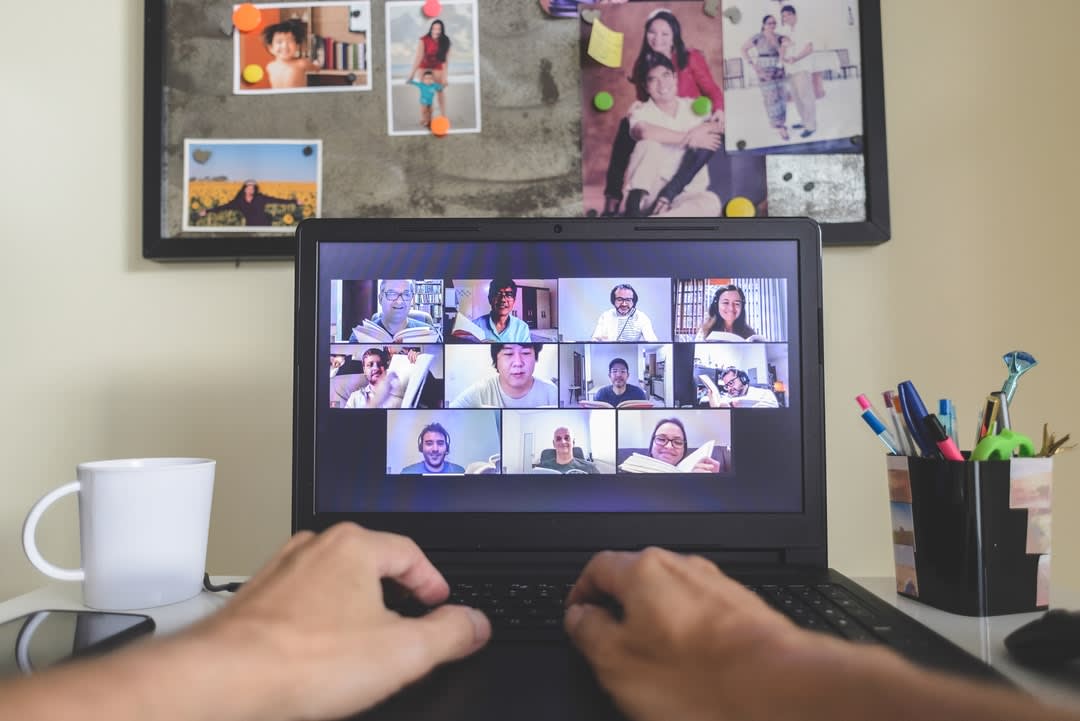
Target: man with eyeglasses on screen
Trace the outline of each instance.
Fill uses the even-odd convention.
[[[632,286],[626,283],[621,283],[612,288],[609,299],[613,307],[604,311],[599,317],[591,338],[594,341],[621,342],[657,342],[657,337],[649,317],[637,308],[638,294]]]
[[[748,375],[743,371],[733,366],[722,368],[719,377],[722,393],[718,398],[709,390],[709,406],[714,407],[765,408],[776,408],[780,406],[775,395],[771,390],[751,385]]]
[[[512,314],[518,287],[515,281],[509,278],[493,278],[489,284],[488,297],[490,312],[479,317],[476,322],[485,333],[485,340],[503,343],[527,343],[531,341],[530,329],[526,323]]]
[[[391,337],[406,328],[422,328],[430,330],[438,337],[432,341],[439,342],[439,329],[419,319],[410,317],[409,314],[415,294],[415,285],[413,280],[397,279],[386,279],[379,282],[379,299],[380,311],[372,316],[371,321],[387,331]],[[349,342],[364,342],[370,338],[358,336],[355,329],[350,336]]]

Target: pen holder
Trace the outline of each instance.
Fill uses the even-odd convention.
[[[983,616],[1043,610],[1049,606],[1052,458],[1016,458],[1006,461],[952,461],[888,455],[887,462],[897,592],[942,610],[968,616]]]

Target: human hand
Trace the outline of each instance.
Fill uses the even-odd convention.
[[[724,132],[726,128],[726,117],[723,109],[717,109],[713,111],[710,119],[717,127],[720,132]]]
[[[796,717],[800,709],[794,702],[798,694],[785,695],[776,688],[775,678],[783,678],[791,688],[800,688],[798,679],[777,675],[804,661],[808,649],[835,642],[799,629],[748,590],[725,575],[709,561],[699,556],[683,556],[654,547],[640,552],[602,552],[591,559],[569,595],[564,627],[621,709],[636,721],[677,719],[681,721]],[[599,602],[612,598],[622,606],[622,618],[618,620]]]
[[[712,408],[726,408],[731,407],[732,401],[724,396],[718,389],[715,392],[712,387],[706,387],[709,406]]]
[[[710,457],[705,457],[698,461],[691,470],[692,473],[718,473],[720,470],[720,465],[718,461]]]
[[[410,362],[415,364],[417,360],[419,354],[416,349],[409,349],[407,353],[407,357]]]
[[[490,636],[490,624],[481,612],[459,606],[443,606],[421,618],[404,618],[384,607],[381,579],[391,579],[412,593],[422,603],[432,605],[445,601],[449,594],[448,584],[413,541],[400,535],[366,530],[354,524],[341,523],[317,535],[301,531],[215,615],[193,630],[215,657],[237,656],[230,663],[247,682],[229,694],[246,696],[246,703],[262,704],[261,713],[242,716],[284,721],[340,718],[371,707],[443,662],[463,658],[482,647]]]
[[[723,138],[722,132],[713,124],[707,122],[698,125],[688,132],[686,138],[686,146],[693,148],[699,148],[711,150],[716,150],[721,146]]]

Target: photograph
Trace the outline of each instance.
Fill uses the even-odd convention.
[[[506,473],[524,474],[614,474],[616,457],[615,440],[615,410],[560,409],[556,410],[507,410],[502,413],[504,467]]]
[[[788,345],[767,343],[696,343],[693,347],[693,365],[691,369],[683,356],[677,356],[674,366],[675,384],[681,395],[687,384],[694,383],[696,406],[718,408],[787,408],[791,384],[788,366]]]
[[[236,94],[258,94],[365,91],[371,89],[371,12],[368,0],[351,2],[322,2],[318,4],[256,4],[260,20],[254,29],[234,32],[233,88]]]
[[[1043,607],[1048,607],[1050,600],[1050,587],[1051,573],[1050,554],[1043,554],[1039,558],[1037,570],[1036,606]]]
[[[417,345],[374,345],[363,343],[332,344],[330,350],[330,407],[354,409],[417,408],[440,408],[443,404],[443,346],[439,344]]]
[[[504,278],[477,279],[455,279],[450,281],[445,294],[446,319],[444,332],[447,341],[453,343],[504,342],[555,342],[559,340],[558,283],[555,279]]]
[[[914,550],[914,546],[893,544],[896,587],[897,593],[917,598],[919,593]]]
[[[1014,460],[1010,469],[1012,473],[1010,480],[1009,507],[1014,508],[1043,509],[1050,510],[1052,498],[1052,458],[1045,459]]]
[[[911,504],[912,498],[908,460],[906,456],[889,456],[886,458],[887,466],[888,491],[890,501]]]
[[[892,526],[893,545],[915,546],[914,527],[911,504],[900,502],[891,502],[890,507]]]
[[[733,471],[731,449],[731,412],[722,410],[660,409],[656,410],[618,410],[618,468],[621,473],[728,473]]]
[[[452,411],[442,409],[432,410],[387,411],[387,474],[449,475],[502,473],[499,425],[499,411]]]
[[[1026,554],[1038,554],[1051,553],[1051,514],[1050,509],[1033,509],[1028,509],[1028,517],[1026,543]]]
[[[604,27],[622,36],[621,63],[612,68],[583,53],[582,85],[582,166],[585,215],[638,217],[645,216],[717,217],[724,215],[765,215],[767,208],[764,157],[730,153],[730,141],[725,139],[724,54],[722,40],[722,17],[706,15],[701,0],[599,4],[592,9]],[[588,48],[597,23],[580,23],[582,48]]]
[[[783,278],[709,278],[678,280],[675,285],[675,340],[683,342],[695,341],[720,342],[786,342],[788,321],[787,281]]]
[[[672,340],[670,319],[671,313],[671,283],[669,278],[657,277],[643,278],[564,278],[559,281],[560,321],[560,340],[621,343],[630,342],[668,342]]]
[[[862,145],[851,140],[862,136],[862,91],[858,0],[743,0],[739,5],[742,17],[738,23],[723,19],[725,96],[728,149],[756,154],[782,152],[813,153],[862,153]]]
[[[670,375],[665,375],[665,368],[670,368],[671,345],[655,343],[625,344],[604,343],[563,344],[559,345],[560,406],[594,408],[640,408],[669,407],[674,406]]]
[[[476,133],[481,131],[478,12],[476,0],[442,0],[437,17],[429,17],[423,12],[424,2],[415,0],[387,1],[385,7],[386,29],[386,66],[388,135],[430,135],[433,118],[444,117],[449,121],[448,134]]]
[[[206,140],[184,139],[184,208],[183,230],[196,232],[293,233],[300,220],[320,215],[322,146],[320,140]]]

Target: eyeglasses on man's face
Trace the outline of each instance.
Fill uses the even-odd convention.
[[[386,289],[382,294],[385,299],[391,302],[395,302],[400,298],[407,302],[411,302],[414,296],[413,292],[408,290],[400,292],[392,289]]]
[[[658,435],[654,437],[653,441],[655,445],[660,446],[670,445],[675,449],[682,449],[685,445],[685,440],[677,437],[670,437],[663,435]]]
[[[516,294],[515,291],[508,289],[501,289],[503,290],[498,290],[492,293],[492,298],[514,298]]]

